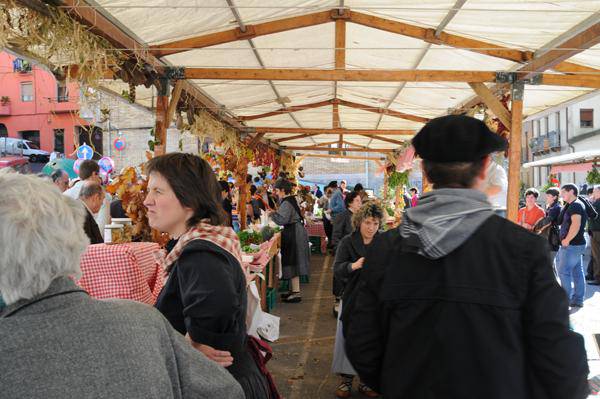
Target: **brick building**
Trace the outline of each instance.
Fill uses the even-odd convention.
[[[77,137],[82,129],[86,127],[87,122],[78,117],[80,91],[77,83],[70,83],[58,82],[53,74],[44,66],[36,64],[7,51],[1,51],[0,56],[0,137],[10,137],[27,139],[35,143],[43,150],[50,152],[56,150],[67,155],[73,152]]]

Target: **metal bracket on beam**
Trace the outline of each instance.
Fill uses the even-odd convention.
[[[185,79],[185,68],[183,67],[167,67],[169,68],[165,68],[165,70],[164,77],[170,80],[181,80]]]
[[[542,74],[538,73],[536,74],[535,74],[529,78],[524,80],[525,83],[531,85],[538,85],[542,84]]]
[[[496,75],[496,82],[499,83],[507,83],[511,84],[518,81],[518,76],[516,72],[497,72]]]
[[[332,9],[331,12],[330,16],[332,20],[339,20],[337,19],[345,20],[349,20],[351,16],[351,11],[348,9]]]
[[[252,38],[256,36],[255,27],[252,25],[246,25],[244,26],[245,30],[240,29],[242,28],[237,28],[235,34],[237,39],[248,39]]]
[[[524,96],[524,86],[525,82],[523,81],[517,81],[513,83],[512,82],[511,93],[511,99],[514,100],[518,101],[522,101]]]
[[[426,29],[425,32],[425,37],[422,39],[427,43],[439,45],[443,43],[442,42],[436,34],[436,30],[434,29]]]
[[[169,96],[170,80],[171,79],[165,76],[163,76],[158,79],[157,84],[157,95],[160,96]]]

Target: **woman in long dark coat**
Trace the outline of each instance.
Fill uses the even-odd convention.
[[[281,238],[282,271],[283,279],[290,281],[290,292],[283,295],[284,302],[294,303],[301,302],[300,283],[300,276],[309,274],[310,251],[308,243],[308,236],[304,225],[304,221],[296,198],[292,193],[292,186],[290,182],[280,178],[275,184],[275,195],[280,199],[281,203],[277,212],[271,212],[270,216],[275,223],[284,227]]]
[[[348,193],[344,199],[345,209],[342,213],[338,214],[333,221],[332,246],[333,244],[334,254],[340,242],[343,238],[352,233],[353,229],[352,218],[354,213],[360,209],[362,205],[362,200],[358,192],[354,191]],[[343,285],[338,279],[338,278],[334,273],[332,291],[334,295],[334,300],[333,313],[336,318],[338,317],[341,295],[342,295]]]
[[[344,298],[352,298],[351,290],[355,287],[363,266],[367,248],[377,234],[383,219],[383,209],[375,203],[367,203],[354,213],[352,218],[353,232],[342,239],[339,243],[334,264],[334,274],[341,285]],[[347,358],[345,350],[345,342],[343,334],[343,321],[348,313],[352,311],[350,301],[345,304],[343,300],[340,304],[340,313],[338,320],[332,368],[333,372],[341,376],[342,380],[335,393],[338,398],[347,398],[351,396],[352,383],[356,372]],[[359,383],[359,392],[368,397],[376,397],[379,395],[363,383]],[[348,309],[342,310],[343,305],[349,305]]]
[[[149,179],[148,194],[144,204],[147,208],[150,226],[162,232],[168,233],[172,239],[167,246],[168,255],[162,263],[169,276],[158,298],[155,306],[169,321],[176,330],[187,337],[192,346],[209,358],[227,369],[242,387],[248,399],[271,398],[270,387],[264,374],[253,357],[255,353],[250,351],[245,321],[247,304],[246,275],[242,267],[239,240],[231,227],[227,226],[221,202],[220,189],[215,176],[207,162],[195,155],[178,153],[173,153],[154,158],[147,164]]]

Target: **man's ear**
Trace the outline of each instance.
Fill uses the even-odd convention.
[[[492,163],[491,154],[489,154],[484,157],[483,161],[482,168],[479,173],[478,178],[484,181],[486,180],[488,172],[488,166],[489,168],[491,161]]]

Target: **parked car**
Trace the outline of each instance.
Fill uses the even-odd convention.
[[[49,162],[50,153],[42,150],[32,141],[23,139],[2,137],[4,138],[0,138],[0,154],[11,155],[21,155],[29,158],[29,161],[33,163],[38,162]]]
[[[12,168],[18,172],[24,174],[31,173],[29,162],[27,157],[19,156],[7,156],[5,157],[0,157],[0,169],[7,168]]]

